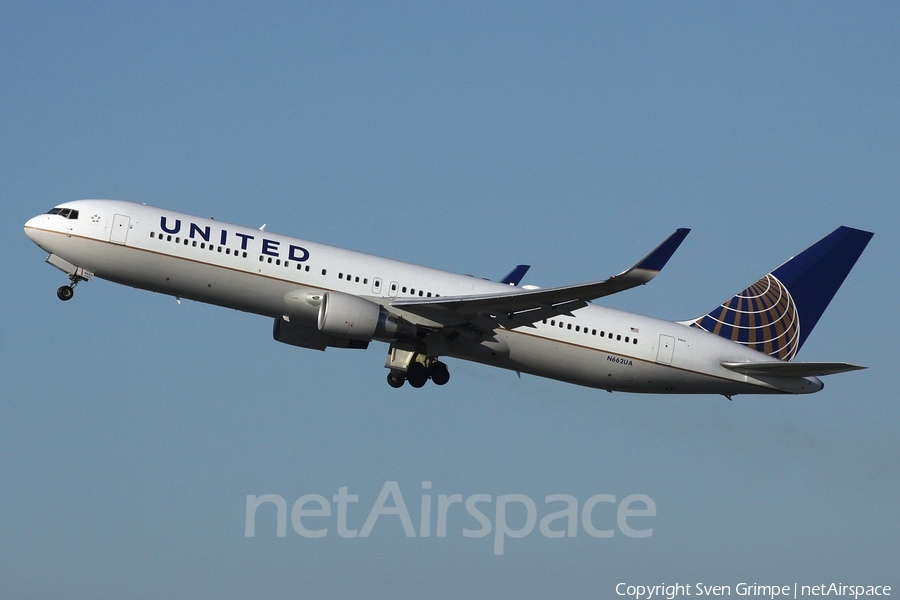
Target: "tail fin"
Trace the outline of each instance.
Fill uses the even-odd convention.
[[[702,329],[782,360],[792,361],[872,237],[873,233],[847,227],[840,227],[831,233],[704,316],[684,324]]]

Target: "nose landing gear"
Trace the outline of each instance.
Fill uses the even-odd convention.
[[[74,295],[74,284],[68,285],[59,287],[57,291],[57,297],[63,301],[67,301],[71,299]]]
[[[57,297],[63,301],[69,301],[74,295],[74,289],[77,284],[82,281],[88,281],[94,277],[92,273],[81,268],[77,268],[72,272],[67,273],[71,284],[62,286],[57,289]]]

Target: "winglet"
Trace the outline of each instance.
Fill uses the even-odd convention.
[[[500,280],[500,283],[507,284],[513,286],[518,286],[524,276],[530,268],[530,265],[517,265],[513,270]]]
[[[639,262],[629,269],[611,278],[611,280],[619,283],[630,282],[629,287],[646,284],[656,276],[662,269],[678,248],[690,231],[688,228],[680,228],[671,235]]]
[[[679,228],[656,248],[631,269],[638,269],[656,271],[661,271],[662,269],[678,248],[691,230],[688,228]]]

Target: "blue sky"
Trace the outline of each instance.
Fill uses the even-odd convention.
[[[0,6],[0,191],[5,213],[1,242],[7,273],[2,302],[0,434],[0,596],[24,598],[293,597],[613,597],[616,583],[900,584],[897,575],[900,477],[894,346],[900,334],[891,299],[900,293],[897,271],[900,174],[900,9],[894,4],[536,3],[233,4],[9,3]],[[525,282],[545,286],[599,279],[626,268],[678,226],[694,230],[654,283],[603,301],[608,305],[676,320],[700,315],[841,224],[874,231],[875,237],[800,353],[801,360],[848,360],[871,369],[827,378],[825,391],[810,397],[662,397],[610,394],[453,361],[449,386],[394,390],[384,383],[384,344],[362,351],[309,351],[277,344],[267,319],[93,281],[63,305],[53,292],[65,279],[23,235],[22,223],[60,202],[93,196],[144,202],[483,277],[499,278],[518,262],[534,265]],[[493,537],[466,539],[460,530],[477,524],[463,512],[451,517],[447,538],[406,538],[398,518],[385,516],[366,539],[323,538],[275,537],[273,513],[260,512],[256,537],[244,537],[246,495],[279,494],[290,504],[306,493],[331,497],[344,485],[361,499],[348,518],[359,529],[386,481],[397,481],[416,524],[423,481],[432,481],[431,494],[525,494],[546,514],[544,497],[646,494],[658,507],[650,538],[546,538],[536,531],[493,555]],[[614,523],[613,509],[602,508],[597,521]]]

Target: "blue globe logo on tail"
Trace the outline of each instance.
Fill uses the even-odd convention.
[[[699,328],[779,359],[788,361],[793,360],[800,346],[800,323],[797,307],[787,287],[772,274],[768,274],[709,313],[691,323],[692,327]]]
[[[702,317],[681,323],[712,333],[784,361],[793,360],[873,235],[871,232],[845,227],[840,227]],[[803,314],[803,329],[799,320]]]

